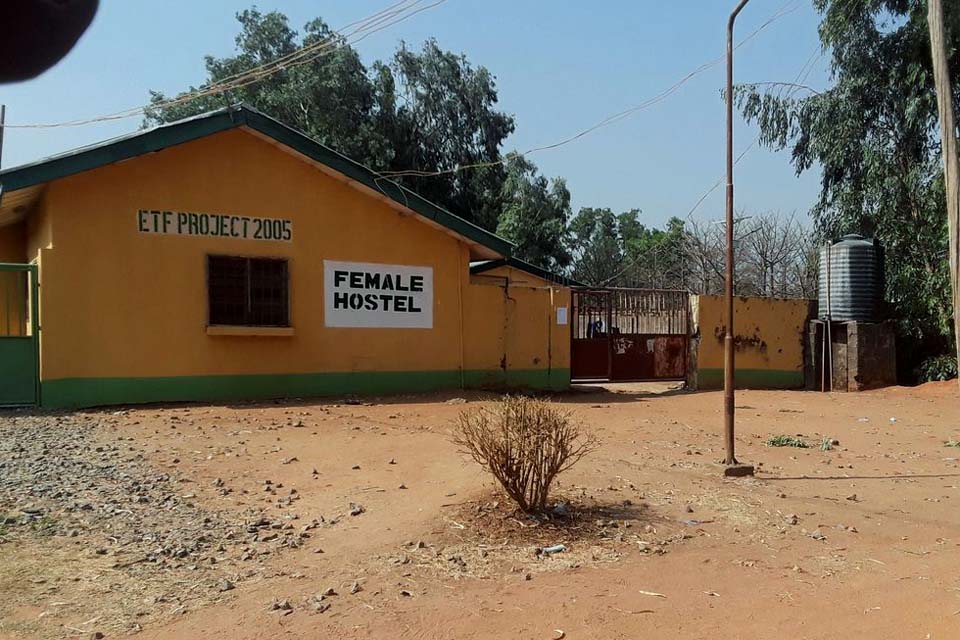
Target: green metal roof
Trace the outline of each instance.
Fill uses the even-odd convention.
[[[314,140],[302,133],[245,105],[238,105],[211,112],[78,149],[32,163],[0,171],[0,181],[4,193],[9,193],[195,140],[206,136],[240,127],[251,129],[385,196],[400,205],[497,254],[508,256],[514,248],[513,243],[474,224],[433,203],[412,191]]]
[[[512,267],[538,277],[564,286],[573,287],[584,287],[587,286],[571,278],[555,273],[514,257],[507,257],[503,259],[490,260],[477,263],[471,264],[470,270],[472,274],[479,274],[504,266]]]

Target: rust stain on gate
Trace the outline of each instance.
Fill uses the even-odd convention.
[[[689,318],[689,295],[683,290],[617,289],[576,289],[572,292],[571,371],[573,380],[629,381],[642,380],[684,380],[686,373]]]

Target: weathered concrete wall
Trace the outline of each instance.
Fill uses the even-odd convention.
[[[875,323],[835,322],[830,327],[831,358],[826,363],[827,367],[832,367],[832,376],[825,377],[823,368],[825,356],[823,345],[826,324],[818,320],[809,322],[807,360],[807,388],[813,390],[849,391],[853,392],[885,387],[896,384],[896,362],[895,331],[892,322]]]
[[[815,301],[799,299],[736,297],[734,311],[734,331],[736,386],[740,388],[800,388],[804,386],[804,335],[808,321],[815,311]],[[700,295],[691,298],[691,357],[688,369],[688,385],[693,388],[715,389],[723,387],[724,341],[726,327],[724,320],[724,300],[722,296]]]

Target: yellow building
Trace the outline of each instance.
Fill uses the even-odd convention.
[[[234,107],[150,130],[0,173],[0,403],[61,407],[180,400],[218,400],[413,391],[493,385],[557,390],[569,386],[569,283],[510,257],[512,245],[270,118],[244,107]]]

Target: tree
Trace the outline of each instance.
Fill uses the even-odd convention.
[[[597,208],[583,207],[570,222],[570,245],[573,258],[572,269],[573,278],[586,284],[600,286],[616,278],[623,265],[624,255],[622,243],[618,228],[618,217],[608,208]]]
[[[539,174],[535,165],[521,156],[516,154],[509,156],[506,166],[506,174],[501,193],[502,210],[496,232],[518,244],[516,256],[547,269],[562,270],[570,264],[571,256],[567,248],[567,226],[570,215],[570,194],[563,179],[557,178],[550,180]]]
[[[824,241],[852,231],[875,236],[886,246],[886,294],[898,325],[899,360],[904,374],[925,358],[952,350],[946,222],[941,208],[944,196],[942,170],[938,161],[940,145],[936,137],[936,105],[924,0],[813,0],[822,17],[819,33],[824,48],[831,51],[831,88],[802,97],[785,97],[761,92],[757,86],[738,86],[737,103],[746,121],[758,123],[764,146],[792,151],[792,162],[798,174],[817,166],[823,169],[820,196],[812,211],[819,237]],[[951,69],[960,68],[957,52],[960,33],[960,14],[954,4],[947,16],[952,54]]]
[[[945,40],[945,30],[942,4],[940,0],[928,0],[928,26],[930,33],[932,60],[937,99],[946,188],[946,204],[949,239],[949,266],[952,291],[952,304],[954,316],[954,327],[957,338],[958,362],[960,362],[960,253],[960,176],[958,170],[957,139],[956,135],[952,91]]]
[[[620,215],[620,226],[625,252],[629,266],[620,277],[619,286],[671,289],[686,289],[689,267],[685,250],[685,223],[675,216],[668,220],[664,229],[648,228],[638,222],[639,210],[632,210]]]
[[[514,128],[513,117],[497,110],[496,78],[484,67],[473,67],[465,57],[442,50],[434,40],[428,40],[419,52],[402,43],[390,62],[375,62],[368,70],[355,50],[319,18],[305,25],[303,37],[290,27],[286,16],[278,12],[263,13],[251,8],[236,15],[242,29],[236,40],[236,55],[224,58],[206,57],[207,81],[199,87],[191,87],[187,93],[224,81],[256,66],[272,63],[304,46],[328,42],[332,45],[262,80],[223,93],[173,102],[161,92],[151,91],[152,108],[147,111],[145,125],[169,122],[242,101],[364,164],[383,172],[412,172],[393,178],[459,215],[489,229],[496,228],[504,177],[500,147]],[[455,171],[463,165],[489,165],[465,171]]]

